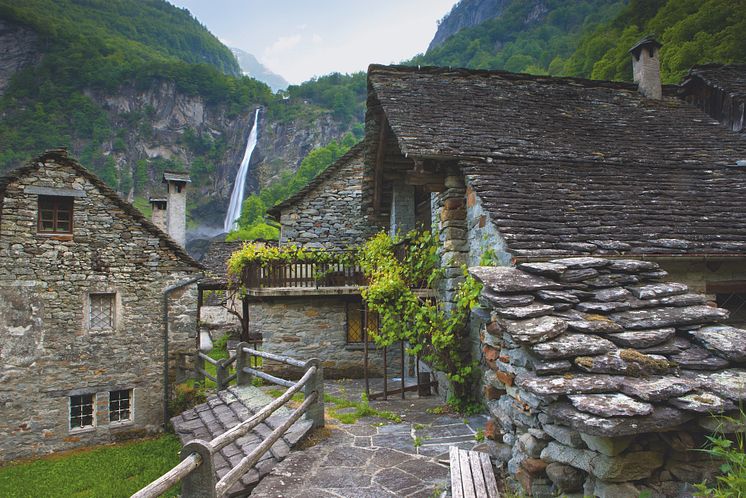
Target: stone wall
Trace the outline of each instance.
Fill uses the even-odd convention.
[[[363,214],[361,200],[362,196],[363,158],[360,152],[342,160],[335,170],[302,196],[282,206],[280,211],[281,235],[280,243],[302,245],[310,247],[343,248],[362,243],[379,229],[370,223],[367,216]]]
[[[597,258],[575,258],[520,264],[518,268],[478,267],[469,271],[486,285],[479,302],[491,311],[491,321],[482,329],[483,363],[483,389],[491,417],[486,433],[502,444],[510,476],[531,496],[553,496],[558,492],[580,496],[617,497],[638,496],[644,492],[663,497],[691,496],[693,484],[713,476],[719,464],[695,449],[704,447],[706,435],[718,425],[711,415],[724,412],[731,415],[746,398],[746,330],[716,325],[728,317],[727,311],[706,305],[706,297],[690,292],[685,284],[661,282],[667,275],[656,263],[636,260],[608,260]],[[725,425],[726,432],[744,429]]]
[[[251,332],[261,332],[263,339],[262,350],[288,356],[301,360],[317,358],[322,362],[325,378],[363,378],[363,354],[362,343],[348,344],[346,333],[347,318],[344,297],[336,296],[324,297],[303,296],[299,297],[287,297],[265,298],[261,303],[251,303],[249,310]],[[378,350],[370,350],[370,376],[381,376],[382,356]],[[276,375],[283,376],[297,372],[287,371],[283,366],[267,362],[262,369]]]
[[[163,290],[199,274],[197,266],[184,255],[176,254],[152,226],[146,226],[112,198],[113,192],[106,194],[91,179],[65,162],[49,162],[7,183],[0,191],[0,373],[0,460],[8,460],[86,445],[104,443],[160,430],[163,419]],[[37,195],[28,189],[64,189],[75,194],[72,235],[45,235],[37,233]],[[179,353],[194,351],[196,300],[196,285],[172,293],[169,302],[171,360],[174,364]],[[95,393],[97,411],[95,427],[69,430],[69,395]],[[89,295],[93,292],[115,293],[115,319],[113,328],[95,329],[89,328]],[[108,391],[132,388],[134,397],[132,421],[123,423],[108,422]]]

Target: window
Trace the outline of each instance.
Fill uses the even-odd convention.
[[[93,293],[89,295],[89,325],[91,329],[110,329],[114,327],[115,294],[111,293]]]
[[[52,233],[72,234],[73,197],[61,196],[52,196],[38,195],[38,222],[37,231],[40,233]]]
[[[368,311],[365,306],[361,301],[348,302],[346,311],[347,317],[347,343],[363,343],[363,324],[365,320],[367,310],[367,318],[368,342],[372,342],[371,332],[378,332],[378,315],[374,312]]]
[[[131,418],[131,404],[132,390],[118,390],[109,392],[109,422],[118,422],[129,421]]]
[[[729,319],[723,323],[742,327],[746,326],[746,293],[717,293],[716,298],[718,307],[726,309],[730,312]]]
[[[94,426],[94,406],[95,394],[84,394],[82,395],[78,395],[70,396],[70,429],[80,429]]]

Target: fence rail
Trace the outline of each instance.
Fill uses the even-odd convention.
[[[242,284],[250,289],[287,287],[294,288],[310,288],[348,286],[359,286],[364,284],[364,277],[362,269],[358,263],[353,261],[330,263],[292,261],[288,262],[278,262],[264,263],[252,262],[244,268],[242,276]]]
[[[219,372],[213,377],[204,372],[208,378],[224,380],[227,387],[228,378],[235,377],[238,386],[251,384],[254,375],[289,388],[284,393],[247,420],[209,441],[195,440],[188,442],[181,451],[181,462],[171,470],[133,495],[132,498],[152,498],[160,496],[177,483],[182,482],[181,498],[219,498],[226,495],[247,471],[251,469],[272,446],[303,415],[316,427],[324,427],[323,369],[318,359],[303,361],[250,348],[248,343],[239,343],[236,356],[229,360],[209,361],[219,367],[236,362],[236,373],[231,376]],[[304,392],[304,400],[281,425],[272,431],[263,442],[218,481],[215,474],[214,457],[220,450],[245,435],[283,406],[302,388]],[[269,375],[252,368],[252,357],[261,357],[304,369],[304,373],[298,381],[294,382]],[[199,353],[200,360],[208,361],[203,354]]]

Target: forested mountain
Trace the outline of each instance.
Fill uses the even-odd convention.
[[[189,170],[194,183],[189,208],[193,226],[200,223],[219,224],[251,128],[255,109],[260,108],[259,137],[249,184],[250,191],[268,183],[286,169],[297,169],[306,153],[341,137],[363,119],[359,103],[350,104],[350,85],[342,82],[349,80],[364,88],[364,78],[338,76],[292,88],[284,95],[275,95],[266,84],[242,75],[234,55],[186,11],[161,0],[0,0],[0,144],[0,174],[51,147],[64,146],[117,190],[147,211],[147,195],[161,193],[160,177],[163,169]]]
[[[465,67],[614,80],[630,80],[632,75],[628,49],[644,35],[653,34],[664,44],[661,53],[663,79],[668,83],[677,82],[693,64],[708,62],[746,62],[746,2],[738,0],[516,0],[505,2],[490,0],[461,0],[441,22],[440,26],[451,26],[453,18],[466,26],[429,50],[408,62],[414,64]],[[461,22],[488,8],[493,8],[495,16],[476,25]]]

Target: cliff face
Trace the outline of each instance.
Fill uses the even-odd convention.
[[[500,15],[511,2],[511,0],[461,0],[440,22],[436,33],[428,48],[430,50],[436,47],[463,29],[478,25],[485,21]]]
[[[130,174],[135,178],[138,161],[144,160],[149,164],[147,192],[139,191],[138,196],[161,193],[159,162],[179,163],[194,176],[195,160],[199,158],[199,151],[190,145],[188,136],[200,137],[203,142],[215,144],[218,152],[208,164],[207,180],[193,185],[191,218],[198,225],[217,225],[221,224],[254,119],[254,112],[258,105],[251,105],[238,114],[230,114],[224,106],[206,103],[200,96],[185,95],[177,90],[173,82],[157,82],[144,91],[130,86],[121,87],[114,95],[90,91],[87,95],[107,111],[119,138],[101,144],[104,154],[114,158],[120,174]],[[339,125],[329,113],[315,113],[313,119],[305,118],[287,122],[274,121],[264,110],[260,109],[258,142],[252,157],[251,170],[247,182],[247,192],[254,192],[285,170],[296,170],[307,153],[311,150],[343,135],[350,127]],[[127,196],[132,197],[132,192],[122,192]]]
[[[32,30],[9,22],[0,18],[0,96],[9,83],[11,77],[18,71],[39,61],[41,57],[38,47],[38,37]]]

